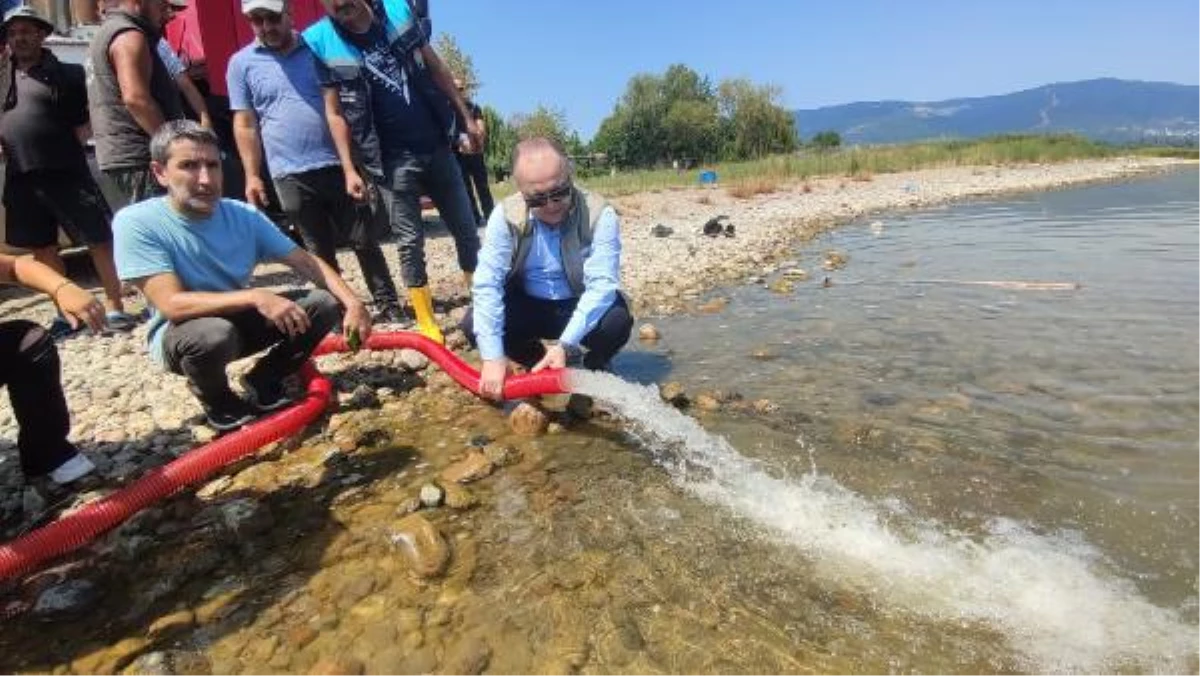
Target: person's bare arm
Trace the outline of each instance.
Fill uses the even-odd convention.
[[[301,248],[297,247],[281,260],[298,273],[318,286],[326,289],[339,301],[346,311],[343,323],[347,336],[352,331],[357,332],[360,339],[365,341],[369,337],[371,330],[371,320],[364,304],[334,269],[322,260]]]
[[[337,88],[333,87],[322,88],[325,116],[344,174],[347,194],[359,201],[365,201],[368,197],[367,186],[354,165],[352,149],[353,140],[350,127],[343,114]]]
[[[118,80],[122,101],[140,127],[148,134],[153,135],[164,122],[162,111],[151,95],[149,87],[152,65],[152,55],[148,44],[141,32],[134,30],[126,30],[113,39],[107,52]]]
[[[0,254],[0,282],[15,283],[49,295],[64,314],[72,326],[78,326],[80,322],[86,324],[94,331],[100,331],[105,326],[104,306],[90,293],[48,266],[36,260],[31,256],[15,256]]]
[[[246,181],[245,190],[245,198],[248,203],[261,208],[267,206],[268,200],[266,187],[261,177],[262,159],[262,150],[256,113],[251,110],[234,110],[233,126],[235,142],[242,161]]]
[[[247,289],[225,292],[208,292],[188,291],[184,289],[177,275],[169,271],[134,280],[135,284],[163,315],[172,322],[178,322],[199,317],[224,315],[247,309],[260,309],[260,305],[269,301],[263,296],[279,297],[268,291],[260,289]]]
[[[188,105],[198,115],[200,124],[205,128],[212,129],[212,121],[203,96],[194,83],[185,71],[176,77],[175,81]]]
[[[448,97],[457,113],[467,126],[466,131],[474,148],[466,149],[470,152],[482,148],[482,137],[479,126],[467,107],[465,101],[455,85],[453,74],[430,45],[423,45],[420,50],[433,79],[438,88]]]

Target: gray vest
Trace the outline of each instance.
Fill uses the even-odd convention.
[[[572,207],[559,227],[561,231],[561,256],[568,283],[576,297],[584,293],[583,249],[591,245],[595,226],[603,210],[608,204],[603,197],[576,187],[573,190]],[[510,270],[505,284],[519,278],[532,245],[532,229],[527,208],[522,195],[517,193],[502,201],[505,218],[515,243]]]
[[[149,135],[141,128],[123,103],[116,73],[109,58],[108,51],[112,42],[119,34],[129,30],[136,30],[144,35],[151,56],[152,68],[149,89],[151,96],[159,107],[166,121],[184,118],[179,90],[157,54],[157,42],[161,36],[145,20],[122,10],[109,10],[103,23],[91,41],[85,63],[90,113],[98,164],[101,169],[146,168],[150,163]]]

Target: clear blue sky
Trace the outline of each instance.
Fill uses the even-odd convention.
[[[541,0],[430,0],[435,33],[449,32],[472,59],[483,85],[476,99],[508,115],[531,111],[540,103],[565,111],[569,123],[587,141],[621,96],[630,77],[638,73],[662,73],[671,63],[683,63],[716,82],[733,76],[781,86],[785,107],[796,109],[869,100],[898,99],[920,101],[1001,94],[1055,82],[1107,77],[1199,84],[1200,73],[1200,12],[1197,0],[933,0],[910,2],[835,0],[804,2],[793,0],[611,0],[596,2]]]

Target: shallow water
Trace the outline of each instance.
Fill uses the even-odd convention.
[[[1197,555],[1197,173],[1189,170],[1149,180],[1091,187],[893,217],[872,218],[838,230],[798,252],[795,261],[817,279],[788,296],[749,286],[720,293],[731,301],[722,314],[660,322],[666,339],[631,362],[669,354],[670,378],[770,399],[780,406],[769,434],[753,423],[715,423],[735,448],[791,478],[808,474],[829,479],[864,503],[852,513],[846,542],[820,536],[826,515],[813,524],[808,511],[816,501],[789,484],[770,495],[761,476],[747,482],[748,470],[729,471],[743,489],[709,487],[708,498],[738,503],[734,510],[776,530],[780,539],[837,568],[839,579],[866,578],[889,603],[941,617],[986,618],[1040,669],[1112,670],[1120,665],[1194,664]],[[1028,290],[966,282],[1063,281],[1066,289]],[[895,540],[892,510],[907,518],[932,519]],[[831,273],[818,268],[831,248],[849,255],[849,266]],[[1149,640],[1175,633],[1174,643]],[[1148,636],[1140,630],[1162,621]]]
[[[661,406],[653,389],[601,375],[574,374],[578,389],[598,394],[607,416],[531,440],[508,431],[501,411],[475,401],[436,376],[401,402],[370,413],[351,453],[335,450],[349,423],[247,466],[219,490],[169,501],[75,573],[98,584],[103,599],[85,614],[44,623],[29,613],[8,622],[0,634],[4,670],[102,671],[169,661],[175,672],[722,672],[1195,672],[1197,619],[1197,173],[1184,170],[1156,178],[866,220],[796,250],[795,258],[814,278],[784,296],[753,286],[720,290],[731,301],[722,314],[655,320],[665,337],[655,345],[633,345],[615,361],[616,372],[630,381],[682,381],[691,394],[711,388],[773,402],[779,410],[757,414],[735,402],[714,413]],[[468,486],[476,507],[419,511],[445,538],[452,556],[443,574],[414,578],[397,523],[418,490],[475,445],[511,445],[521,459]],[[1081,283],[1078,289],[1035,292],[958,283],[999,279]],[[842,250],[850,260],[842,271],[818,270],[826,249]],[[399,392],[414,387],[382,370],[374,375]]]

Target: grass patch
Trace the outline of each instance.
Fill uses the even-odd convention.
[[[727,188],[726,192],[732,197],[739,199],[746,199],[757,195],[773,193],[777,191],[779,186],[777,181],[769,177],[754,178],[745,179]]]
[[[736,198],[737,193],[754,194],[755,185],[762,185],[765,192],[774,192],[782,183],[807,181],[813,177],[843,177],[858,181],[871,180],[875,175],[930,168],[964,166],[999,166],[1036,163],[1053,163],[1124,156],[1169,157],[1198,160],[1197,150],[1154,147],[1136,148],[1105,145],[1072,135],[1003,135],[978,139],[924,142],[902,145],[820,151],[808,150],[744,162],[717,163],[681,173],[671,169],[639,170],[581,179],[581,183],[608,196],[698,186],[698,172],[710,169],[716,171],[720,182]]]

